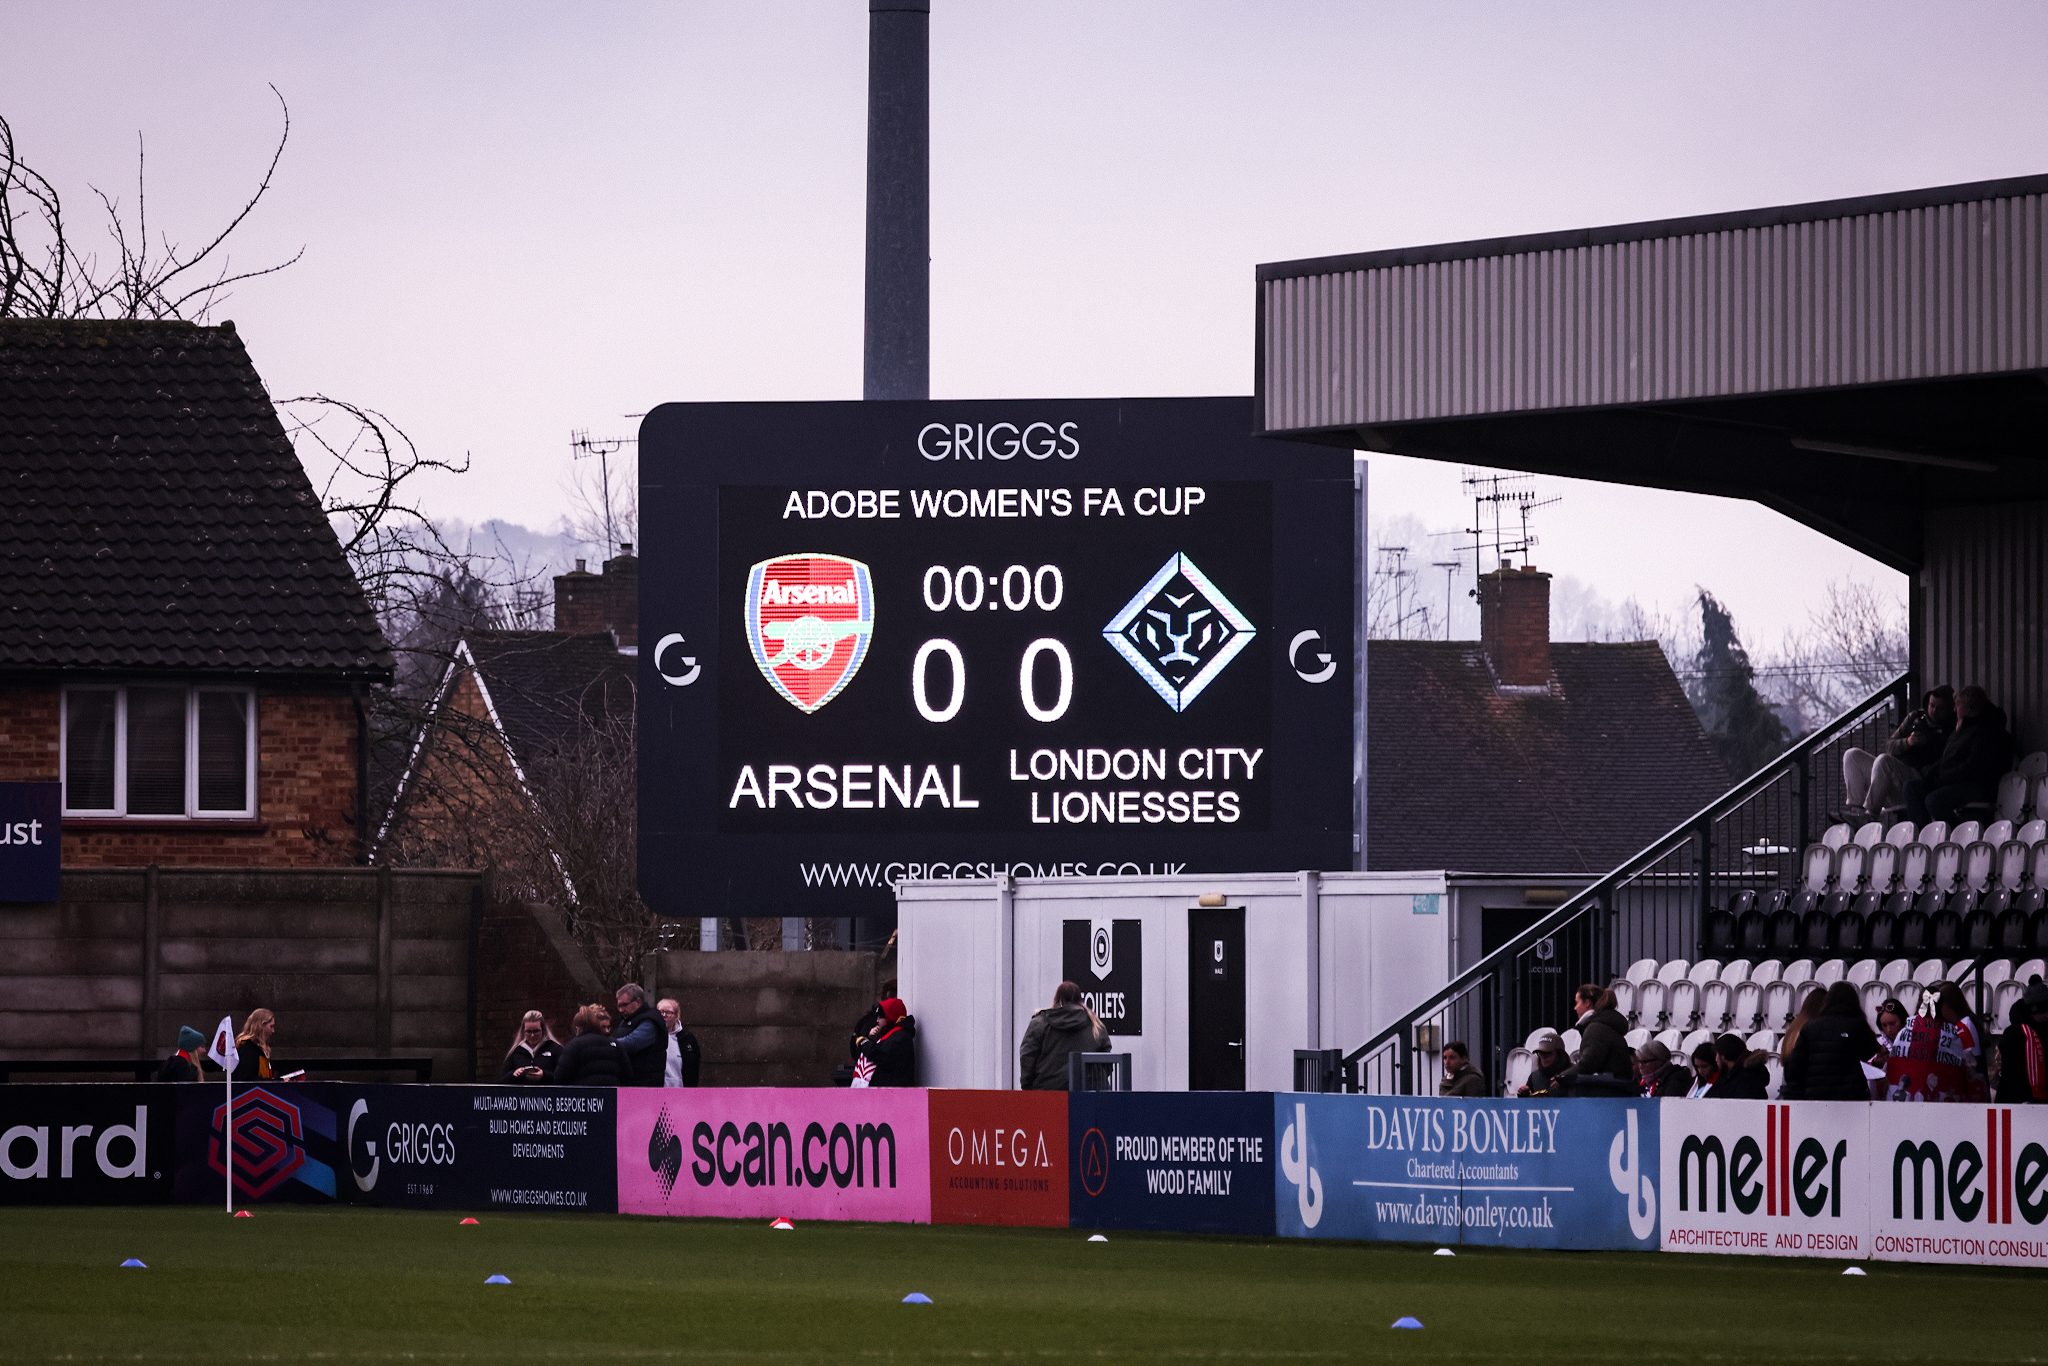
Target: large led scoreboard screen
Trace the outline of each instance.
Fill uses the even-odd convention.
[[[870,915],[887,912],[893,883],[911,878],[1250,871],[1350,867],[1352,856],[1354,494],[1349,453],[1253,438],[1250,400],[663,405],[641,425],[640,877],[643,896],[662,914]]]

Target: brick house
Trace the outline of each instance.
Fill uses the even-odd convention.
[[[67,867],[141,866],[294,867],[361,862],[368,783],[364,688],[392,678],[393,656],[232,322],[211,328],[183,322],[0,320],[0,780],[63,783],[63,861]]]

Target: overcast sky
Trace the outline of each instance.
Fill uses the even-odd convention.
[[[279,126],[272,82],[290,100],[293,132],[273,195],[237,240],[236,263],[257,265],[306,247],[304,261],[226,304],[275,395],[326,392],[385,410],[435,455],[471,451],[476,472],[431,491],[438,513],[548,527],[560,518],[571,428],[628,437],[636,414],[665,401],[859,397],[867,12],[863,3],[104,5],[8,0],[1,105],[25,158],[57,181],[76,217],[90,217],[88,184],[131,197],[137,132],[148,137],[151,224],[189,242],[221,222],[261,171]],[[1263,261],[1755,207],[2048,171],[2048,4],[1235,4],[932,0],[933,397],[1187,395],[1251,390],[1254,265]],[[1751,641],[1774,641],[1833,576],[1899,583],[1876,565],[1751,504],[1545,479],[1564,502],[1539,514],[1537,563],[1620,597],[1677,606],[1700,583],[1727,598]],[[1449,529],[1470,518],[1452,467],[1376,456],[1373,508]]]

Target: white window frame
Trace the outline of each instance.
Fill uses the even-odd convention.
[[[256,815],[258,760],[257,696],[253,688],[221,685],[138,682],[133,687],[183,687],[185,695],[185,788],[183,813],[128,814],[126,788],[129,683],[65,685],[61,690],[59,725],[59,771],[64,790],[62,814],[67,818],[163,822],[253,819]],[[242,807],[230,810],[198,809],[198,720],[200,695],[214,693],[236,694],[245,698],[245,787]],[[115,702],[113,773],[114,783],[114,806],[103,809],[74,808],[70,803],[69,770],[69,707],[73,692],[114,693]]]

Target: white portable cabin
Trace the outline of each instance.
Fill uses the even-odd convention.
[[[1498,877],[1427,871],[1240,874],[912,881],[898,886],[898,991],[918,1021],[919,1081],[926,1086],[1010,1089],[1018,1085],[1018,1050],[1033,1013],[1050,1005],[1056,984],[1071,977],[1112,1029],[1111,1051],[1131,1053],[1133,1088],[1151,1091],[1202,1089],[1291,1090],[1295,1049],[1353,1048],[1449,981],[1453,972],[1480,957],[1482,902],[1548,909],[1585,880]],[[1229,1066],[1234,1053],[1242,1068],[1241,1082]]]

